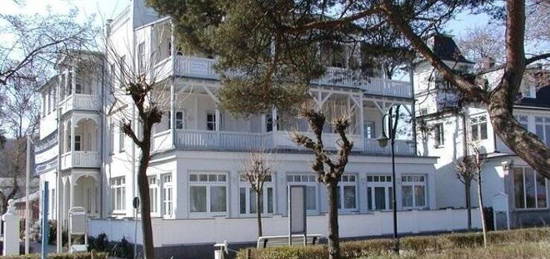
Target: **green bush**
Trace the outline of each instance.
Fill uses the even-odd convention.
[[[482,256],[470,256],[466,253],[470,250],[483,246],[483,235],[479,232],[474,233],[459,233],[430,236],[417,236],[405,237],[400,239],[400,248],[404,255],[426,255],[442,253],[444,251],[446,256],[451,250],[450,258],[486,258]],[[256,259],[279,258],[308,259],[313,258],[326,258],[328,254],[325,244],[305,247],[301,246],[268,248],[266,249],[251,249],[250,254],[250,258]],[[371,239],[373,240],[341,242],[341,256],[344,258],[360,258],[370,256],[391,256],[393,245],[392,239]],[[550,228],[532,228],[516,230],[488,232],[488,243],[493,246],[507,244],[546,241],[550,241]],[[513,254],[530,255],[534,251],[516,248],[517,252],[510,252]],[[489,258],[500,258],[496,255],[501,255],[510,248],[499,248],[494,250],[495,256]],[[247,250],[241,250],[237,255],[238,258],[247,259]],[[506,258],[523,258],[521,257],[503,257]],[[486,256],[493,256],[491,253]]]
[[[60,254],[49,254],[48,257],[50,259],[107,259],[108,255],[107,253],[98,253],[94,251],[87,253],[66,254],[68,253]],[[41,255],[37,254],[32,254],[30,255],[14,256],[10,256],[0,257],[3,259],[39,259]]]

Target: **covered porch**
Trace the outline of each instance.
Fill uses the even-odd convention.
[[[100,160],[99,153],[100,141],[99,116],[96,114],[73,114],[70,119],[62,123],[60,131],[62,138],[60,143],[62,152],[61,159],[61,169],[63,170],[71,168],[95,168],[100,166]]]

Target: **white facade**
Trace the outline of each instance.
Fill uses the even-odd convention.
[[[456,175],[456,161],[464,156],[472,154],[472,145],[477,146],[486,158],[483,166],[482,179],[482,188],[484,207],[494,207],[493,201],[500,195],[506,194],[508,198],[508,206],[511,217],[511,225],[515,227],[545,224],[548,207],[548,183],[510,150],[494,132],[486,108],[469,105],[460,106],[454,90],[449,88],[447,82],[439,76],[427,62],[421,61],[416,66],[414,75],[417,125],[418,154],[438,157],[435,176],[436,202],[438,208],[465,208],[465,188]],[[550,146],[550,124],[550,110],[541,96],[537,96],[537,90],[534,83],[526,75],[521,87],[522,98],[514,108],[514,115],[528,130],[536,134]],[[473,70],[473,63],[444,60],[448,65],[464,71]],[[496,71],[486,75],[488,87],[494,87],[503,71]],[[477,184],[474,180],[471,189],[472,205],[477,208]],[[547,90],[540,88],[539,94]],[[524,170],[528,173],[519,173]]]
[[[324,186],[316,182],[311,169],[313,154],[295,145],[289,137],[293,131],[308,132],[305,122],[274,110],[266,114],[257,114],[245,119],[232,116],[218,107],[217,89],[221,87],[218,75],[212,66],[217,62],[210,57],[189,56],[176,51],[169,18],[158,17],[140,1],[133,1],[130,7],[107,25],[107,46],[113,50],[101,58],[101,74],[69,73],[78,70],[79,63],[60,65],[60,77],[42,88],[44,112],[41,122],[41,140],[36,153],[41,182],[49,181],[54,197],[60,201],[63,216],[70,207],[83,206],[94,219],[90,224],[92,233],[108,232],[110,240],[117,240],[123,236],[132,241],[133,197],[138,196],[136,176],[139,150],[120,130],[122,118],[133,121],[137,129],[135,109],[127,96],[117,95],[116,73],[121,73],[121,60],[132,72],[149,65],[146,75],[164,83],[157,94],[164,97],[162,122],[156,125],[153,140],[153,157],[148,171],[154,221],[155,246],[212,243],[224,239],[230,242],[253,242],[255,238],[254,197],[240,177],[250,150],[271,150],[269,157],[274,173],[264,192],[265,235],[284,234],[284,223],[287,219],[287,186],[293,184],[306,185],[308,194],[307,205],[310,231],[325,233],[326,191]],[[355,145],[340,188],[341,237],[356,237],[387,234],[392,230],[389,218],[391,192],[391,161],[388,147],[381,148],[375,139],[381,136],[382,115],[394,104],[403,104],[407,113],[413,113],[412,83],[379,78],[366,81],[352,81],[342,76],[343,67],[329,67],[325,77],[313,82],[310,92],[317,105],[330,114],[331,109],[345,108],[353,111],[353,122],[349,134]],[[415,136],[411,133],[408,138],[396,140],[397,206],[401,216],[400,233],[465,229],[464,210],[438,210],[435,156],[417,156]],[[334,149],[338,137],[327,128],[324,135],[326,147]],[[94,80],[75,93],[78,78],[95,78]],[[438,223],[431,226],[418,224],[418,218],[431,218]],[[66,90],[69,84],[73,93],[56,99],[63,85]],[[57,114],[61,114],[61,122],[56,122]],[[412,130],[412,123],[402,128]],[[62,179],[58,185],[58,168]],[[179,230],[187,232],[180,238]],[[57,218],[53,211],[49,218]]]

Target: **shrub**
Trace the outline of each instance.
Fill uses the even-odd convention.
[[[505,248],[491,249],[492,252],[478,252],[478,254],[468,254],[468,250],[475,250],[483,245],[483,238],[481,233],[477,232],[475,233],[460,233],[431,236],[423,236],[405,237],[400,239],[400,249],[407,255],[427,255],[432,254],[428,258],[484,258],[485,254],[489,258],[520,258],[537,257],[538,252],[527,249],[522,250],[520,246],[510,246],[516,248]],[[328,254],[325,244],[305,247],[301,246],[268,248],[266,249],[251,249],[250,254],[250,258],[258,259],[277,258],[310,259],[308,258],[326,258]],[[392,239],[372,239],[372,240],[341,242],[341,256],[344,258],[361,258],[371,256],[391,256],[393,245]],[[489,245],[507,244],[507,247],[511,244],[522,242],[550,241],[550,228],[532,228],[506,231],[488,232]],[[237,255],[238,258],[247,258],[247,250],[241,250]],[[508,249],[517,249],[509,253],[519,255],[517,256],[511,256],[501,257]],[[450,257],[438,257],[433,255],[441,252],[445,250],[445,255]],[[547,251],[550,251],[550,246],[547,246]]]
[[[48,255],[48,259],[107,259],[108,257],[107,253],[99,253],[92,251],[93,252],[86,253],[82,253],[70,254],[66,253],[62,254],[50,254]],[[11,256],[1,257],[4,259],[37,259],[41,258],[39,254],[30,254],[32,255]]]

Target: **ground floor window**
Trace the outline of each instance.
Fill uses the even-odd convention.
[[[367,178],[367,192],[368,210],[386,210],[394,208],[392,202],[393,197],[392,184],[392,177],[385,175],[368,175]]]
[[[288,174],[287,177],[287,181],[289,185],[306,185],[306,211],[314,212],[318,210],[318,205],[317,207],[318,199],[317,195],[318,191],[318,184],[316,180],[316,176],[312,174]]]
[[[357,208],[356,187],[356,179],[357,179],[355,175],[342,175],[341,180],[338,186],[338,199],[337,201],[338,209],[345,210],[353,210]]]
[[[402,178],[401,188],[402,192],[402,207],[407,208],[422,208],[426,207],[426,177],[422,175],[403,175]]]
[[[547,208],[547,192],[546,179],[539,174],[531,168],[527,167],[517,167],[513,169],[514,196],[515,200],[515,207],[519,209],[542,208]]]
[[[151,214],[157,214],[159,211],[158,207],[158,203],[159,195],[158,197],[159,189],[158,180],[156,176],[148,176],[149,188],[150,206],[150,210]]]
[[[227,210],[227,175],[224,173],[192,173],[189,177],[190,184],[189,188],[190,194],[190,212],[221,214],[225,214]]]
[[[240,181],[239,194],[240,214],[253,214],[257,213],[257,193],[253,189],[245,176],[241,174]],[[271,176],[268,176],[264,182],[263,191],[260,197],[260,211],[263,213],[272,214],[274,210],[274,190]],[[267,203],[267,206],[263,205]]]
[[[125,177],[123,176],[121,177],[116,177],[111,179],[112,206],[113,210],[114,211],[120,211],[125,210],[126,205],[125,202]]]
[[[165,174],[161,176],[162,184],[162,191],[163,215],[166,216],[171,216],[173,212],[173,194],[172,175],[170,174]]]

